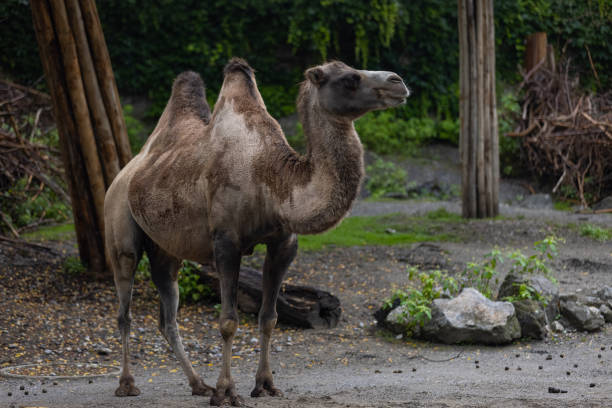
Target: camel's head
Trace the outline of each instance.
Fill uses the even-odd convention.
[[[384,109],[397,106],[404,103],[410,93],[400,76],[392,72],[378,71],[356,70],[341,62],[335,61],[308,69],[305,73],[306,79],[314,85],[319,103],[326,110],[334,114],[355,119],[370,111]]]

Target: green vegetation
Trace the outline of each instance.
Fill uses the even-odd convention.
[[[398,301],[403,308],[402,318],[405,323],[409,334],[418,326],[422,326],[431,319],[431,310],[430,306],[433,301],[445,294],[452,296],[458,292],[459,286],[456,280],[440,270],[436,270],[428,272],[419,272],[417,268],[413,267],[408,269],[409,277],[411,281],[418,279],[420,285],[420,289],[412,288],[408,291],[398,290],[388,299],[384,301],[383,308],[390,309],[394,303]]]
[[[63,269],[64,273],[69,275],[76,276],[84,274],[86,270],[85,266],[81,263],[80,258],[76,257],[69,257],[64,260]]]
[[[518,292],[516,295],[503,297],[502,299],[503,301],[514,302],[522,300],[535,300],[539,302],[544,306],[546,306],[549,300],[541,294],[534,288],[526,283],[520,283],[522,284],[515,283],[514,286],[518,288]]]
[[[337,228],[319,235],[299,235],[299,245],[301,250],[318,250],[330,246],[338,246],[342,247],[372,245],[401,245],[429,241],[450,241],[458,239],[455,235],[441,232],[442,226],[452,220],[446,219],[427,219],[399,214],[378,216],[357,216],[345,218]]]
[[[73,223],[66,223],[57,225],[39,227],[35,230],[22,234],[23,238],[30,241],[61,241],[70,240],[75,238],[75,229]]]
[[[367,178],[366,188],[374,199],[389,193],[395,193],[406,194],[406,184],[407,174],[405,170],[390,161],[385,161],[379,158],[371,165],[367,166],[366,170]]]
[[[444,295],[452,297],[468,286],[474,288],[491,300],[493,296],[491,284],[498,285],[498,267],[506,258],[512,261],[511,271],[520,274],[542,274],[555,283],[549,264],[557,254],[557,245],[564,240],[554,236],[548,236],[542,240],[534,243],[535,255],[527,257],[519,250],[514,250],[505,256],[498,249],[494,249],[485,255],[482,261],[468,263],[457,280],[444,271],[437,270],[420,272],[417,268],[413,267],[408,268],[408,278],[411,283],[409,288],[395,291],[392,296],[384,301],[383,308],[387,310],[399,301],[399,306],[403,308],[403,320],[410,335],[416,326],[423,326],[431,317],[430,302]],[[523,283],[518,285],[518,295],[502,298],[511,302],[524,299],[533,299],[546,305],[547,300],[530,285]]]
[[[580,236],[588,237],[601,242],[604,242],[612,240],[612,229],[607,229],[591,224],[585,224],[580,227]]]
[[[143,123],[138,119],[133,116],[133,106],[128,104],[123,106],[123,112],[129,141],[131,150],[133,155],[136,155],[140,150],[144,144],[148,135],[146,133],[146,129]]]
[[[180,303],[194,303],[208,298],[212,293],[212,289],[207,285],[203,283],[197,271],[199,267],[197,263],[190,261],[183,261],[181,268],[179,269],[178,282]],[[150,262],[147,255],[143,254],[136,271],[136,279],[140,281],[148,281],[151,287],[155,287],[151,279]]]

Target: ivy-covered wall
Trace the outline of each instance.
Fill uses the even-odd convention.
[[[452,0],[233,0],[99,0],[98,7],[120,91],[124,95],[146,95],[154,102],[151,114],[159,114],[169,94],[171,81],[181,70],[192,69],[201,73],[209,87],[211,99],[220,85],[222,68],[229,57],[236,55],[244,57],[257,71],[258,80],[271,112],[278,116],[291,113],[298,84],[305,68],[326,59],[340,59],[357,67],[394,70],[402,75],[415,93],[401,114],[408,116],[434,115],[440,118],[457,117],[458,71],[457,4]],[[584,85],[592,90],[609,89],[612,84],[612,0],[496,0],[495,5],[498,79],[506,84],[518,81],[517,66],[522,63],[525,36],[536,31],[546,31],[552,44],[571,55]],[[42,74],[27,0],[4,0],[0,5],[1,72],[22,83],[33,84]]]

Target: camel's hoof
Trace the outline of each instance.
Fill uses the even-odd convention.
[[[211,387],[206,384],[200,378],[195,384],[191,386],[192,388],[192,395],[206,396],[210,396],[214,395],[215,391],[216,391],[215,388]]]
[[[134,384],[134,380],[132,376],[127,377],[120,379],[120,386],[115,390],[115,395],[119,397],[136,396],[140,395],[140,391]]]
[[[229,405],[236,407],[240,407],[244,406],[244,401],[242,397],[238,395],[232,395],[228,396],[224,394],[219,395],[217,391],[211,398],[210,403],[211,406],[221,406],[226,404],[224,403],[229,403]]]
[[[274,397],[281,397],[283,396],[283,392],[277,388],[273,386],[269,386],[266,385],[262,386],[257,386],[253,389],[251,393],[251,397],[260,397],[268,395]]]

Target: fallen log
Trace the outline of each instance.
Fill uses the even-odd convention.
[[[341,313],[341,308],[339,299],[328,292],[307,286],[300,286],[288,284],[284,284],[281,288],[277,303],[278,321],[287,324],[307,328],[333,328],[337,326]],[[252,268],[241,266],[239,279],[238,300],[238,306],[242,312],[258,314],[261,305],[262,293],[262,273]],[[201,279],[212,288],[218,299],[219,289],[219,280],[215,271],[211,266],[203,265],[200,270]]]

